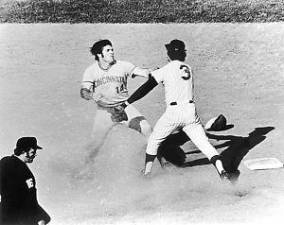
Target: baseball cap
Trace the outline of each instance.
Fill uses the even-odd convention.
[[[16,148],[19,149],[30,149],[28,148],[37,149],[42,149],[42,147],[38,146],[37,143],[37,139],[34,137],[22,137],[18,139],[16,144]]]
[[[185,45],[183,41],[176,39],[172,40],[170,43],[166,44],[165,45],[166,49],[169,51],[185,51]]]

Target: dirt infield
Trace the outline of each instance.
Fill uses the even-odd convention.
[[[284,169],[250,171],[244,165],[242,160],[263,157],[276,157],[284,163],[283,142],[284,120],[284,24],[280,23],[262,24],[122,24],[118,25],[106,24],[81,24],[76,25],[60,24],[0,24],[0,124],[0,157],[11,154],[18,136],[35,135],[44,148],[31,167],[37,178],[39,201],[52,217],[51,225],[66,224],[231,224],[279,224],[283,221],[284,187]],[[115,126],[91,167],[83,164],[86,153],[86,148],[91,146],[90,134],[95,106],[79,98],[80,81],[84,70],[93,60],[88,51],[93,42],[100,38],[109,38],[113,42],[117,58],[130,61],[140,66],[151,67],[163,65],[167,62],[163,44],[174,38],[185,40],[189,55],[187,62],[192,66],[195,76],[195,92],[198,112],[203,122],[221,113],[225,115],[233,128],[220,132],[213,132],[210,140],[224,156],[237,155],[240,159],[239,169],[241,173],[237,184],[231,187],[222,184],[212,166],[204,162],[202,154],[187,154],[196,163],[193,167],[179,168],[171,166],[162,171],[156,161],[152,179],[145,180],[138,174],[144,163],[144,150],[146,142],[140,135],[121,126]],[[163,87],[159,87],[135,105],[154,125],[164,109]],[[131,92],[145,80],[138,78],[129,82]],[[189,153],[197,149],[188,142],[182,147]],[[87,171],[87,177],[77,177],[78,173],[83,170]],[[249,146],[242,146],[243,137],[249,139]]]

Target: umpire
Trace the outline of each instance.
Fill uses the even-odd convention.
[[[7,156],[1,159],[0,164],[0,191],[1,195],[0,212],[0,224],[7,225],[44,225],[50,222],[50,217],[41,207],[38,203],[37,198],[35,177],[27,166],[27,163],[32,163],[36,155],[37,150],[43,148],[37,145],[37,139],[34,137],[22,137],[17,141],[13,156]]]

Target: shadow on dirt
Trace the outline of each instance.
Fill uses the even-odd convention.
[[[266,139],[266,134],[276,128],[272,127],[259,127],[261,128],[256,128],[247,136],[221,135],[216,135],[211,133],[207,133],[208,139],[214,139],[218,141],[223,141],[221,144],[215,145],[215,148],[227,148],[220,153],[223,157],[224,168],[230,173],[238,177],[240,174],[238,168],[241,161],[248,152],[254,147]],[[206,158],[199,159],[187,162],[185,162],[186,156],[190,154],[201,153],[200,151],[194,151],[185,153],[180,146],[184,144],[190,140],[182,130],[181,132],[174,134],[170,135],[162,144],[159,149],[158,154],[160,156],[162,156],[168,161],[179,167],[190,167],[200,165],[210,164],[209,160]]]

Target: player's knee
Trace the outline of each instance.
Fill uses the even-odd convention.
[[[141,116],[137,117],[136,117],[132,119],[131,119],[128,126],[129,126],[129,128],[133,129],[141,133],[147,137],[147,139],[150,135],[152,131],[152,127],[150,125],[146,120],[145,117]]]
[[[222,162],[222,156],[220,155],[213,155],[215,156],[211,157],[210,162],[214,165],[216,165],[216,161],[219,160]]]
[[[152,138],[152,137],[151,135],[148,141],[148,144],[146,149],[146,153],[150,155],[156,155],[158,154],[158,150],[161,143],[158,141]]]
[[[142,120],[140,124],[141,128],[141,132],[148,140],[152,132],[152,128],[150,124],[145,120]]]
[[[151,147],[148,146],[146,150],[146,153],[150,155],[157,155],[158,153],[158,147],[151,146]]]

